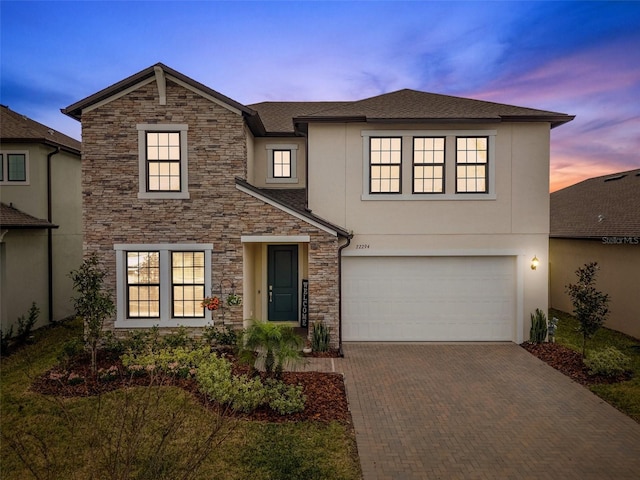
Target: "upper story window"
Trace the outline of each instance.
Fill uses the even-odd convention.
[[[266,183],[298,183],[297,172],[297,155],[298,145],[294,144],[266,144],[267,156],[267,174]]]
[[[28,152],[1,151],[0,156],[1,165],[0,172],[0,184],[9,185],[21,184],[25,185],[29,183],[29,171]]]
[[[203,308],[201,303],[211,288],[211,256],[212,244],[137,244],[133,245],[119,244],[114,247],[116,252],[117,298],[117,316],[116,327],[123,328],[149,327],[154,325],[165,326],[204,326],[210,319],[210,312]]]
[[[291,150],[273,150],[273,178],[291,178]]]
[[[172,199],[189,198],[188,186],[187,125],[175,124],[137,124],[139,147],[139,198],[161,198]]]
[[[488,137],[456,137],[456,193],[486,193],[488,185],[487,177],[488,161]]]
[[[364,130],[360,133],[363,138],[362,200],[496,200],[495,183],[495,154],[496,130]]]
[[[370,185],[369,192],[374,194],[385,193],[401,193],[402,138],[396,137],[370,137]]]
[[[445,140],[445,137],[414,137],[413,156],[413,193],[444,193]]]

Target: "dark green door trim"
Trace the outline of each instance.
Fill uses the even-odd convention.
[[[268,321],[298,321],[298,245],[268,245]]]

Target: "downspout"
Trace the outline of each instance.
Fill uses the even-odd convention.
[[[339,356],[344,357],[342,342],[342,251],[349,246],[353,235],[349,235],[345,244],[339,247],[338,255],[339,253],[338,274],[339,302],[338,323],[339,321]]]
[[[47,245],[48,292],[48,304],[49,322],[50,324],[54,322],[53,309],[53,248],[52,229],[48,228]],[[52,157],[60,152],[60,147],[55,147],[55,150],[51,152],[47,155],[47,221],[52,224],[52,170],[51,165],[52,161]]]

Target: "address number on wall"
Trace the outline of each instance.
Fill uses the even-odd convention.
[[[370,247],[370,245],[368,244],[356,244],[356,249],[369,249]]]

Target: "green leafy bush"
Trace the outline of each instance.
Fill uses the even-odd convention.
[[[588,366],[590,375],[600,375],[613,377],[625,373],[631,369],[631,359],[615,347],[609,346],[602,350],[591,352],[584,361],[585,366]]]
[[[209,344],[232,347],[237,347],[239,336],[238,332],[229,325],[222,327],[217,327],[212,325],[208,325],[204,327],[203,338]]]
[[[270,408],[282,415],[300,412],[304,410],[306,398],[303,394],[302,386],[298,385],[288,385],[282,382],[271,379],[266,380],[267,394],[267,402]]]
[[[16,341],[20,344],[26,343],[29,337],[38,318],[40,311],[35,302],[33,302],[29,310],[28,316],[27,318],[23,315],[18,318],[18,328],[16,337]]]
[[[4,332],[0,329],[0,355],[7,355],[11,340],[13,336],[13,325],[11,325],[8,330]]]
[[[241,346],[240,359],[256,368],[261,361],[268,376],[280,376],[285,364],[301,361],[301,349],[304,341],[292,328],[288,326],[256,321],[244,332]]]
[[[207,360],[212,355],[210,347],[204,346],[196,349],[192,349],[188,347],[180,346],[173,348],[167,347],[156,350],[149,348],[145,351],[141,352],[135,352],[131,351],[121,356],[122,364],[132,373],[143,371],[158,371],[183,378],[194,376],[197,368]]]

